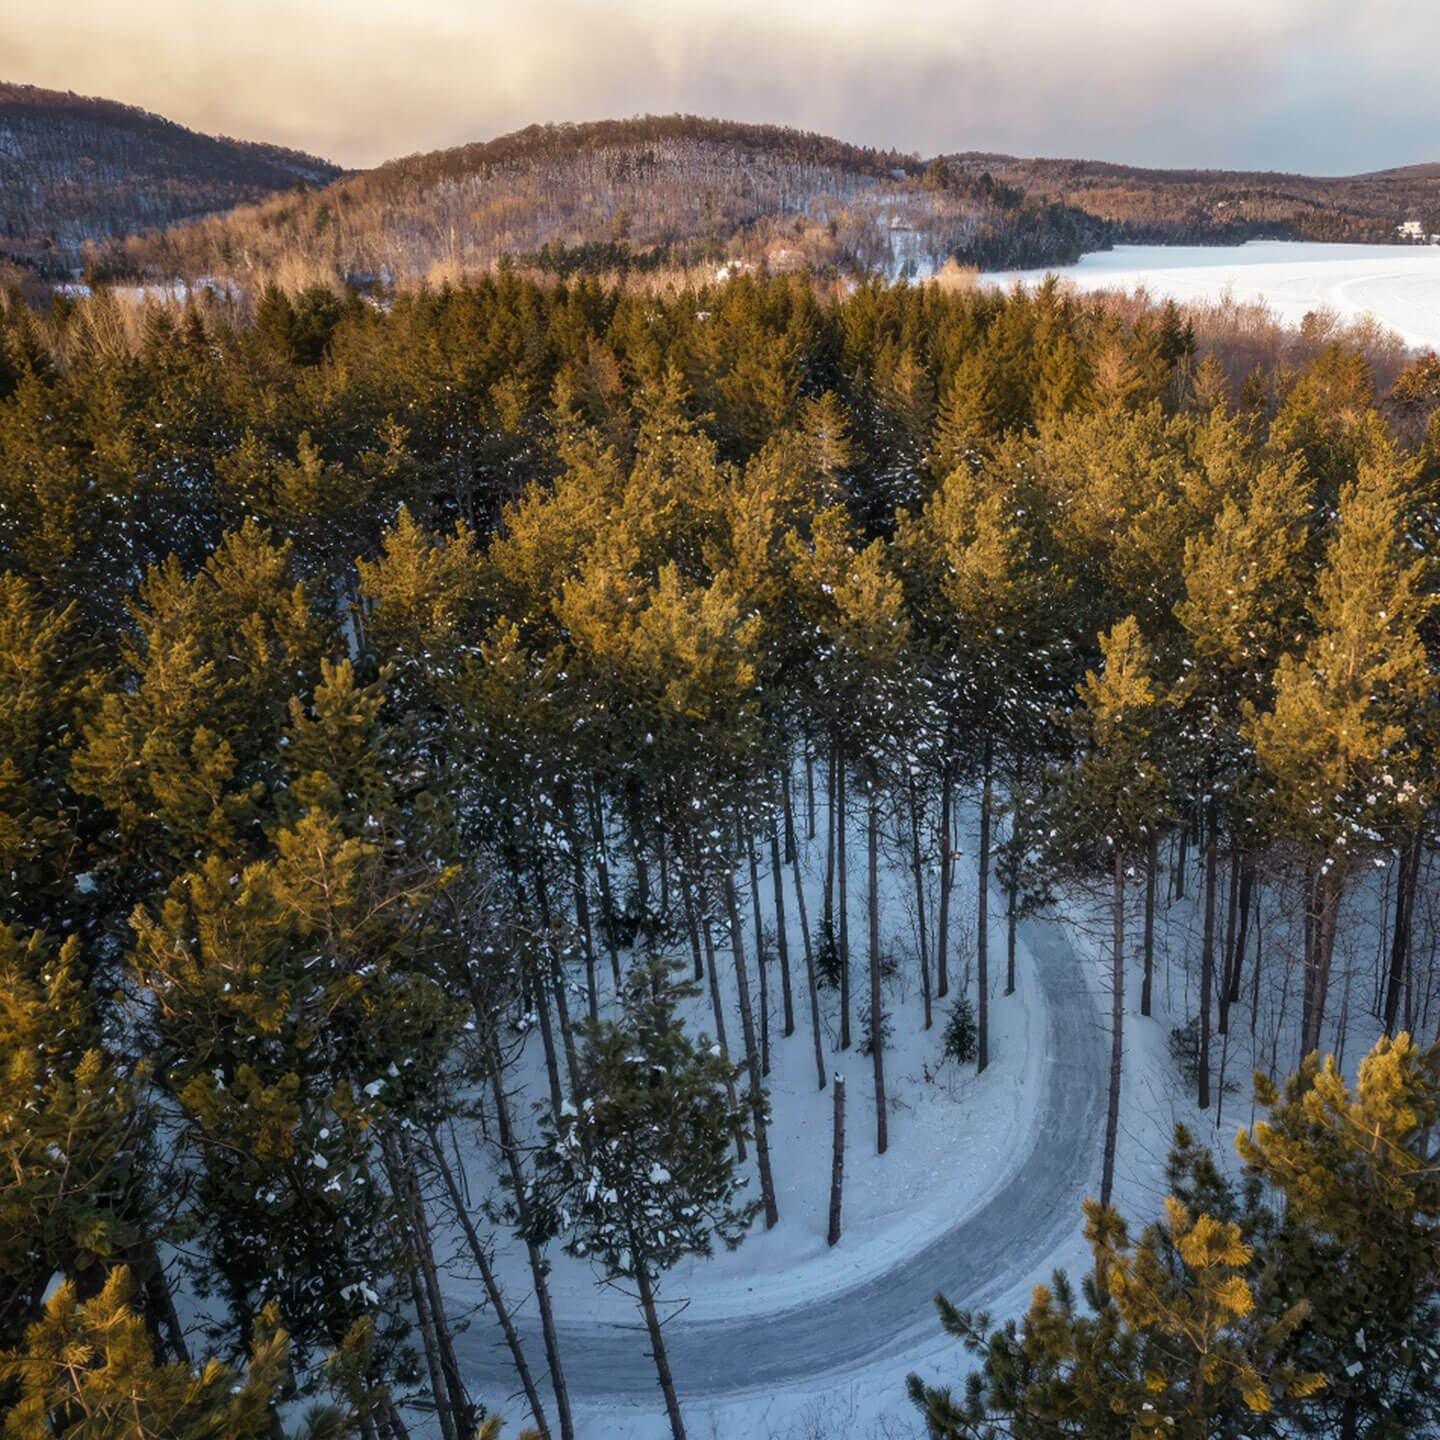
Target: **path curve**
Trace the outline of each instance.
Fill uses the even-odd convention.
[[[1095,997],[1085,980],[1080,961],[1059,922],[1034,919],[1021,927],[1049,1013],[1038,1114],[1026,1137],[1026,1151],[1007,1183],[980,1206],[887,1272],[814,1302],[768,1313],[689,1322],[681,1315],[666,1326],[666,1343],[681,1402],[730,1400],[803,1381],[812,1386],[832,1371],[904,1356],[935,1340],[938,1323],[931,1301],[938,1290],[962,1308],[985,1306],[1035,1275],[1076,1232],[1082,1197],[1096,1189],[1102,1140],[1107,1040]],[[560,1321],[561,1354],[573,1403],[658,1403],[655,1371],[638,1313],[635,1322]],[[456,1339],[457,1356],[475,1393],[497,1397],[516,1389],[514,1372],[495,1328],[479,1318]],[[545,1372],[538,1322],[532,1315],[520,1321],[527,1356],[538,1377]],[[962,1149],[953,1163],[967,1163]]]

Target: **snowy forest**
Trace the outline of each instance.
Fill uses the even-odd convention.
[[[0,266],[27,281],[33,276],[55,280],[69,279],[86,243],[119,242],[134,231],[167,226],[306,184],[326,185],[342,172],[326,161],[278,147],[200,134],[134,106],[0,81]]]
[[[1056,200],[1032,201],[1021,189],[933,158],[858,146],[794,129],[671,115],[573,125],[538,125],[489,141],[395,160],[314,190],[288,192],[197,220],[129,235],[102,235],[84,251],[87,272],[110,280],[228,282],[255,290],[271,280],[292,289],[317,281],[444,280],[487,270],[504,256],[512,263],[552,272],[655,273],[712,278],[717,262],[893,277],[932,273],[951,261],[992,268],[1070,263],[1109,240],[1109,226]]]
[[[1440,519],[1440,365],[1359,331],[1291,331],[1107,296],[748,275],[663,295],[500,270],[490,277],[374,297],[325,287],[129,302],[110,293],[0,309],[0,995],[0,1432],[9,1440],[395,1440],[644,1435],[1024,1437],[1419,1437],[1440,1424],[1440,1183],[1431,1131],[1440,1112],[1440,807],[1436,526]],[[879,1430],[821,1408],[772,1432],[760,1393],[880,1358],[898,1408]],[[952,1224],[990,1197],[995,1237],[947,1252]],[[1034,1274],[1069,1236],[1082,1273]],[[712,1430],[694,1418],[731,1391],[742,1408]],[[919,1333],[940,1346],[923,1367],[900,1342]],[[1021,1181],[1006,1166],[1033,1129]],[[887,1282],[909,1260],[916,1294]]]

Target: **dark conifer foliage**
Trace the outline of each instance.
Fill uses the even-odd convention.
[[[1195,1011],[1199,1099],[1224,1097],[1223,1038],[1260,963],[1259,914],[1299,900],[1303,954],[1266,940],[1265,965],[1292,968],[1305,1009],[1276,1066],[1300,1071],[1244,1147],[1259,1190],[1232,1194],[1187,1150],[1164,1219],[1134,1239],[1105,1204],[1087,1216],[1096,1262],[1088,1313],[1064,1284],[1037,1299],[1024,1337],[949,1315],[988,1367],[971,1402],[920,1394],[937,1435],[1055,1434],[1053,1407],[1083,1390],[1093,1434],[1135,1434],[1147,1393],[1161,1394],[1180,1434],[1234,1434],[1262,1392],[1298,1426],[1352,1435],[1416,1433],[1433,1419],[1431,1354],[1412,1343],[1434,1311],[1430,1167],[1418,1147],[1433,1118],[1433,1058],[1399,1033],[1423,1016],[1435,829],[1435,390],[1427,367],[1291,337],[1261,370],[1178,313],[1068,295],[752,276],[669,294],[500,272],[365,300],[324,287],[266,288],[251,315],[221,299],[134,305],[107,293],[35,315],[16,297],[0,308],[0,1213],[0,1402],[22,1416],[108,1410],[107,1375],[131,1374],[165,1435],[273,1433],[314,1402],[340,1435],[397,1440],[411,1410],[445,1440],[468,1440],[484,1417],[458,1358],[460,1324],[493,1325],[544,1434],[576,1433],[548,1269],[561,1244],[635,1287],[674,1431],[683,1426],[685,1380],[663,1358],[664,1273],[681,1257],[789,1218],[786,1147],[772,1135],[771,1074],[783,1062],[825,1089],[836,1051],[864,1047],[868,1070],[836,1148],[898,1149],[897,1027],[931,1027],[948,1076],[994,1063],[1016,1007],[1015,923],[1059,894],[1102,896],[1114,994],[1104,1202],[1126,1113],[1125,1010],[1152,984],[1156,896],[1172,864],[1210,917]],[[1331,984],[1336,931],[1357,911],[1365,875],[1404,856],[1372,987],[1375,1028],[1391,1031],[1350,1092],[1312,1058],[1365,1002]],[[1364,1328],[1414,1403],[1399,1431],[1369,1424],[1397,1395],[1353,1367]],[[125,1355],[51,1385],[44,1357],[103,1331]],[[515,1238],[526,1278],[519,1297],[497,1282],[494,1249]],[[486,1312],[457,1314],[449,1266],[474,1271]],[[914,907],[914,944],[884,917],[882,877]],[[974,857],[984,944],[963,940]],[[796,155],[867,170],[806,140]],[[497,1184],[478,1198],[467,1159]]]

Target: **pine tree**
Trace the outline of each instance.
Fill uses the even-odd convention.
[[[1192,1212],[1173,1195],[1167,1198],[1164,1216],[1131,1245],[1124,1220],[1110,1207],[1085,1202],[1085,1234],[1095,1262],[1082,1287],[1088,1310],[1081,1310],[1065,1273],[1057,1272],[1050,1286],[1037,1285],[1025,1317],[992,1332],[987,1313],[959,1311],[937,1296],[943,1328],[981,1361],[962,1400],[911,1375],[908,1388],[933,1440],[997,1440],[1001,1437],[1081,1435],[1098,1440],[1174,1436],[1181,1440],[1215,1440],[1261,1433],[1275,1404],[1300,1400],[1324,1387],[1323,1375],[1294,1368],[1284,1349],[1310,1313],[1302,1302],[1278,1317],[1262,1313],[1251,1282],[1253,1251],[1235,1222]]]
[[[1204,939],[1202,949],[1197,1079],[1202,1109],[1210,1103],[1211,997],[1218,987],[1220,1027],[1224,1032],[1243,956],[1222,953],[1217,967],[1215,917],[1219,852],[1223,842],[1232,854],[1231,896],[1241,887],[1248,906],[1254,854],[1268,838],[1260,824],[1265,808],[1254,752],[1243,731],[1244,707],[1268,704],[1279,659],[1289,650],[1302,617],[1308,570],[1305,553],[1310,494],[1297,461],[1263,453],[1245,464],[1246,441],[1219,417],[1212,419],[1206,439],[1210,467],[1227,489],[1244,485],[1242,495],[1227,494],[1211,529],[1187,541],[1185,549],[1185,597],[1174,610],[1185,632],[1172,663],[1179,673],[1170,695],[1176,714],[1179,746],[1175,761],[1188,794],[1208,797],[1201,820],[1205,833]],[[1153,908],[1154,871],[1147,873],[1147,904]],[[1226,476],[1236,461],[1254,473]],[[1241,952],[1248,910],[1241,923]]]
[[[104,1042],[101,1016],[74,936],[58,948],[36,933],[26,937],[0,926],[0,1106],[0,1161],[5,1179],[0,1188],[0,1345],[18,1343],[26,1326],[38,1317],[42,1298],[54,1276],[76,1283],[85,1297],[98,1291],[109,1265],[153,1257],[156,1201],[148,1173],[156,1160],[146,1065],[113,1053]],[[157,1269],[151,1268],[149,1312],[157,1335],[174,1317],[160,1303],[167,1294]],[[171,1328],[164,1342],[184,1351],[177,1329]]]
[[[40,605],[31,586],[17,573],[0,574],[0,872],[10,878],[0,910],[0,923],[74,929],[86,904],[77,876],[84,872],[76,802],[67,782],[71,747],[93,691],[85,673],[84,654],[72,606],[59,614]]]
[[[1420,721],[1432,681],[1419,629],[1432,604],[1422,580],[1423,562],[1414,556],[1405,531],[1409,475],[1398,455],[1367,463],[1341,496],[1340,512],[1312,603],[1314,635],[1302,656],[1284,655],[1276,670],[1271,708],[1251,713],[1247,728],[1260,762],[1272,781],[1274,816],[1308,856],[1307,903],[1311,914],[1305,968],[1301,1055],[1319,1048],[1339,906],[1348,874],[1365,855],[1413,827],[1422,801],[1417,768]]]
[[[217,852],[176,879],[160,903],[135,915],[134,983],[143,1002],[141,1034],[191,1175],[194,1238],[190,1257],[200,1283],[221,1295],[243,1339],[250,1315],[277,1303],[302,1367],[314,1352],[337,1346],[358,1318],[380,1312],[376,1363],[393,1363],[399,1286],[407,1270],[409,1244],[379,1141],[400,1118],[423,1119],[451,1063],[463,1011],[442,985],[449,937],[435,915],[451,875],[424,851],[423,805],[402,813],[387,779],[394,764],[380,720],[384,681],[360,687],[348,662],[325,667],[311,705],[292,703],[280,821],[260,858],[241,864]]]
[[[717,1238],[729,1248],[739,1244],[759,1207],[743,1201],[729,1144],[744,1115],[726,1098],[730,1068],[702,1037],[691,1041],[676,1010],[693,988],[673,981],[665,961],[656,960],[634,968],[626,983],[621,1019],[583,1026],[581,1101],[550,1117],[552,1131],[542,1155],[540,1189],[548,1226],[568,1236],[566,1250],[591,1260],[606,1283],[636,1285],[674,1438],[684,1440],[685,1430],[664,1344],[657,1291],[659,1277],[687,1254],[709,1255]]]
[[[973,469],[964,465],[946,478],[918,522],[902,515],[895,542],[918,616],[918,630],[930,650],[925,667],[945,726],[940,758],[943,789],[961,765],[980,782],[980,813],[977,955],[979,1070],[984,1071],[989,1061],[989,884],[995,771],[1041,738],[1049,679],[1044,668],[1050,634],[1049,603],[1034,572],[1016,512],[1022,506],[1000,463]],[[942,874],[940,930],[942,942],[948,925],[949,879]],[[950,836],[941,836],[947,871]]]
[[[1130,616],[1100,638],[1104,669],[1088,673],[1080,688],[1082,707],[1074,720],[1081,751],[1048,798],[1046,852],[1054,868],[1080,874],[1109,870],[1112,926],[1112,1044],[1101,1203],[1109,1205],[1119,1125],[1124,1016],[1124,893],[1127,870],[1144,854],[1150,837],[1160,831],[1168,819],[1168,787],[1164,770],[1165,714],[1153,681],[1153,662],[1138,623]]]
[[[193,855],[213,850],[237,854],[253,841],[258,802],[277,777],[276,748],[291,696],[300,692],[317,667],[321,636],[303,587],[293,580],[289,546],[272,544],[258,526],[249,523],[225,538],[196,576],[187,576],[174,556],[147,574],[133,615],[139,638],[125,649],[124,681],[105,693],[71,765],[74,789],[101,802],[113,818],[114,842],[123,850],[136,901]]]
[[[241,1373],[213,1358],[199,1371],[187,1363],[159,1364],[143,1320],[130,1305],[134,1285],[126,1268],[113,1269],[97,1292],[83,1301],[70,1281],[58,1287],[18,1348],[0,1352],[0,1385],[10,1381],[16,1393],[0,1430],[7,1440],[180,1440],[261,1440],[276,1433],[275,1403],[288,1376],[288,1339],[270,1311],[257,1324],[248,1367]]]
[[[1271,1310],[1304,1302],[1310,1314],[1286,1347],[1296,1365],[1324,1372],[1328,1384],[1311,1400],[1313,1430],[1349,1439],[1424,1433],[1440,1419],[1440,1356],[1434,1339],[1440,1315],[1437,1221],[1440,1217],[1440,1186],[1431,1155],[1430,1128],[1440,1114],[1440,1052],[1421,1049],[1404,1034],[1380,1040],[1361,1063],[1353,1086],[1346,1083],[1332,1057],[1310,1056],[1283,1089],[1261,1075],[1256,1077],[1257,1098],[1268,1117],[1236,1138],[1246,1168],[1276,1190],[1285,1204],[1274,1242]]]

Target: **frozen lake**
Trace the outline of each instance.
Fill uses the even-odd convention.
[[[1308,312],[1327,308],[1346,320],[1369,314],[1414,347],[1440,350],[1440,246],[1388,246],[1279,241],[1254,241],[1238,246],[1122,246],[1085,256],[1078,264],[1053,271],[1085,291],[1145,289],[1153,297],[1192,303],[1220,300],[1227,293],[1238,302],[1263,302],[1285,324],[1298,324]],[[987,273],[982,280],[1007,285],[1038,282],[1046,271]]]

